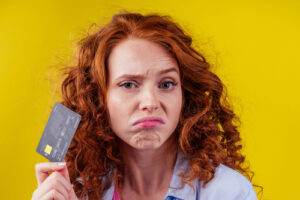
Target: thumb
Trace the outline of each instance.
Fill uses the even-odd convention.
[[[58,171],[63,175],[63,177],[67,178],[65,179],[68,180],[70,183],[71,184],[68,170],[67,165],[61,170]],[[69,192],[69,196],[70,200],[78,200],[77,195],[75,193],[74,189],[73,189]],[[65,162],[65,160],[62,161]],[[73,187],[73,185],[71,186]]]
[[[66,164],[63,168],[58,170],[58,171],[66,180],[70,182],[70,179],[68,169]],[[65,162],[65,160],[62,161]]]

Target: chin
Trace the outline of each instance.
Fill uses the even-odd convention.
[[[134,145],[133,147],[140,150],[153,150],[158,148],[162,145],[157,141],[150,141],[145,140],[141,141],[137,141],[139,142],[135,144]]]

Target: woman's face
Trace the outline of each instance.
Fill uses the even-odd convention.
[[[107,103],[110,119],[111,128],[117,136],[121,139],[120,141],[136,149],[154,149],[160,147],[173,133],[178,123],[182,105],[182,94],[179,70],[176,60],[171,56],[168,53],[164,48],[157,44],[143,39],[126,39],[116,46],[112,51],[108,59],[108,82]]]

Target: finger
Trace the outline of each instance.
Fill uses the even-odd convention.
[[[55,190],[52,190],[50,191],[41,198],[41,200],[66,200],[60,193]]]
[[[68,169],[69,168],[65,167],[56,171],[59,171],[62,176],[66,178],[65,179],[69,181],[70,183],[70,179]],[[65,163],[65,159],[63,162]]]
[[[64,188],[68,193],[71,191],[72,187],[71,183],[64,178],[59,172],[53,172],[45,181],[46,184],[53,184],[53,182],[60,182]]]
[[[38,197],[39,193],[38,195],[39,192],[37,188],[36,190],[33,191],[35,192],[33,192],[31,200],[35,200],[39,198]]]
[[[72,190],[69,194],[69,196],[70,200],[78,200],[77,195],[76,196],[75,192],[73,188]]]
[[[43,163],[39,163],[35,165],[36,172],[36,176],[38,184],[39,185],[49,176],[49,172],[57,170],[60,170],[66,166],[66,163],[62,162],[47,162]]]
[[[54,181],[54,179],[52,179],[49,181],[47,181],[48,179],[45,181],[44,181],[38,189],[38,193],[35,195],[39,198],[43,197],[43,196],[49,192],[49,191],[54,190],[58,191],[65,199],[68,199],[69,197],[69,193],[66,189],[62,184],[60,181]]]

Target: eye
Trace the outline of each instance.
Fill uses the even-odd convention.
[[[167,82],[163,82],[160,87],[161,88],[165,89],[169,89],[173,86],[176,86],[177,84],[177,83],[170,81],[165,81]]]
[[[134,83],[130,82],[126,82],[122,83],[118,86],[125,88],[126,89],[130,89],[136,87],[136,85]]]

